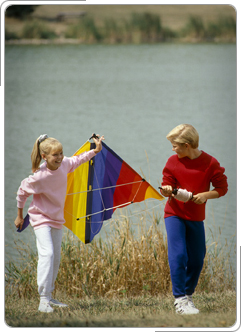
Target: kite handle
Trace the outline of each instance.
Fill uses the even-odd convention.
[[[175,187],[172,192],[172,194],[176,195],[178,191],[177,187],[176,189]],[[162,187],[158,187],[160,189],[164,189]]]

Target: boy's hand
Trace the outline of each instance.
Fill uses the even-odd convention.
[[[161,188],[161,192],[163,196],[167,197],[172,195],[172,190],[173,192],[172,186],[166,185],[168,186],[162,186]]]
[[[205,203],[208,199],[214,199],[219,197],[219,193],[214,189],[211,191],[206,192],[195,194],[197,195],[193,195],[192,201],[197,204],[201,204]]]

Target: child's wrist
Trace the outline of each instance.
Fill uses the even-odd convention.
[[[18,208],[18,214],[17,212],[18,217],[23,218],[23,209],[22,208]]]
[[[94,150],[94,151],[96,154],[100,152],[102,150],[101,145],[100,147],[96,147]]]

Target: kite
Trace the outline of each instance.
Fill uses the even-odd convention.
[[[93,158],[88,162],[81,165],[73,172],[68,174],[67,183],[67,191],[64,210],[64,215],[66,222],[64,225],[74,233],[82,242],[86,244],[91,242],[96,234],[100,232],[104,220],[110,219],[117,208],[122,208],[133,203],[140,202],[149,198],[161,200],[165,198],[157,192],[154,188],[102,141],[102,150]],[[88,141],[73,155],[77,155],[95,148],[95,144]]]
[[[102,141],[102,150],[88,162],[81,165],[72,172],[67,175],[67,189],[64,210],[65,226],[70,230],[85,244],[90,243],[93,239],[100,231],[104,221],[110,219],[117,208],[122,208],[136,202],[140,202],[150,198],[161,200],[165,198],[159,193],[143,178]],[[74,155],[78,155],[95,148],[95,143],[91,143],[89,139]],[[29,218],[27,214],[22,230],[17,229],[19,233],[29,225]]]

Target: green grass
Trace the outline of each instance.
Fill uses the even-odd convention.
[[[56,33],[51,29],[44,23],[38,20],[34,20],[26,23],[23,28],[22,31],[21,37],[23,38],[30,39],[35,39],[33,38],[40,39],[52,39],[57,37]]]
[[[106,18],[102,24],[97,23],[95,17],[87,16],[79,20],[79,22],[74,24],[69,24],[66,30],[65,35],[66,38],[78,38],[81,42],[88,43],[98,42],[109,43],[133,43],[137,44],[144,43],[153,43],[169,41],[188,40],[202,41],[233,40],[236,38],[236,23],[234,18],[230,16],[221,17],[216,21],[211,21],[207,24],[205,24],[201,16],[190,16],[182,29],[176,30],[162,24],[160,16],[153,13],[145,12],[142,13],[132,12],[129,19],[126,18],[121,21],[116,21],[112,18]]]
[[[234,18],[230,16],[223,17],[223,16],[219,17],[217,21],[210,21],[206,26],[200,16],[190,16],[186,25],[180,33],[181,36],[194,38],[198,40],[203,40],[212,41],[217,40],[220,38],[226,39],[234,37],[236,34],[236,23]]]
[[[71,297],[63,293],[56,292],[57,298],[68,304],[68,308],[57,308],[50,314],[37,312],[39,303],[37,297],[32,297],[29,299],[22,299],[7,293],[5,307],[5,320],[8,325],[14,327],[229,327],[236,323],[236,297],[234,291],[226,291],[222,293],[199,293],[194,296],[195,305],[199,308],[201,314],[197,315],[180,316],[176,314],[173,307],[173,298],[170,294],[166,295],[151,296],[147,294],[142,296],[130,297],[123,296],[110,299],[105,297],[84,297],[80,299],[75,297]]]

